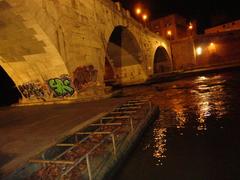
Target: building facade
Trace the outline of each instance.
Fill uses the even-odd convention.
[[[223,32],[236,30],[240,30],[240,20],[235,20],[237,21],[234,21],[223,24],[209,28],[205,29],[204,33],[207,34],[214,33]]]
[[[188,22],[187,19],[177,14],[170,14],[172,15],[165,16],[150,22],[149,24],[149,28],[155,33],[170,40],[175,40],[183,38],[190,36],[195,35],[197,31],[196,30],[196,21]]]

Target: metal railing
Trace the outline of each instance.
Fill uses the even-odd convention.
[[[61,165],[65,165],[65,167],[59,175],[58,179],[63,179],[75,168],[81,163],[86,162],[86,166],[85,168],[87,172],[87,176],[89,180],[93,180],[93,174],[90,161],[90,156],[95,150],[106,142],[108,142],[107,144],[109,147],[109,139],[111,139],[112,148],[112,152],[113,158],[116,158],[118,152],[115,133],[116,135],[119,130],[123,129],[127,131],[126,134],[134,132],[135,125],[139,122],[136,114],[138,110],[143,109],[139,114],[144,113],[142,114],[146,116],[152,106],[148,99],[133,99],[135,100],[130,100],[126,103],[118,107],[114,108],[112,112],[108,113],[108,115],[104,116],[94,123],[91,124],[87,127],[97,127],[92,131],[79,131],[73,134],[74,139],[75,143],[59,143],[54,146],[57,147],[64,147],[68,148],[63,152],[58,155],[52,160],[39,159],[35,159],[28,161],[31,163],[35,163],[42,164],[44,167],[50,164]],[[101,135],[103,136],[99,142],[94,144],[95,145],[86,151],[81,157],[74,160],[62,160],[61,158],[68,153],[72,151],[76,147],[81,147],[81,144],[88,143],[88,140],[92,138],[92,135]],[[102,131],[103,127],[114,127],[114,129],[107,131]],[[79,136],[85,136],[80,141]],[[41,157],[45,157],[43,154]],[[126,127],[129,126],[130,128]]]

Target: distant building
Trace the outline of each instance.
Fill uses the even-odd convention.
[[[173,15],[169,15],[150,22],[149,27],[153,32],[161,36],[171,40],[175,40],[179,39],[193,35],[195,35],[197,31],[196,26],[196,21],[188,22],[187,22],[186,18],[183,17],[177,14],[171,14]]]
[[[235,20],[237,21],[234,21],[223,24],[209,28],[205,29],[204,33],[207,34],[214,33],[223,32],[235,30],[240,30],[240,20]]]

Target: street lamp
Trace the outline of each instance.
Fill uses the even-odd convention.
[[[171,30],[167,30],[167,35],[169,39],[170,41],[172,36],[172,31]]]
[[[193,26],[191,22],[190,21],[188,28],[190,30],[194,29],[193,28]]]
[[[146,21],[148,18],[147,14],[143,14],[142,17],[143,21]]]
[[[146,26],[146,22],[148,18],[148,15],[147,14],[143,14],[142,16],[142,20],[143,20],[145,26]]]
[[[201,55],[203,51],[202,46],[201,48],[200,46],[196,48],[196,53],[197,55]]]
[[[142,9],[140,8],[136,8],[135,11],[136,15],[140,15],[142,11]]]
[[[141,21],[142,9],[141,7],[137,7],[136,9],[135,7],[135,13],[138,20]]]
[[[168,36],[171,36],[172,35],[172,31],[170,30],[168,30],[167,33]]]
[[[149,17],[147,12],[145,8],[144,8],[142,4],[139,4],[135,6],[134,11],[136,16],[138,20],[144,24],[146,27],[146,21],[147,21]]]
[[[193,24],[190,22],[188,26],[189,33],[192,37],[193,28]]]

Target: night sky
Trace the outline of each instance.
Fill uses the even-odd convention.
[[[224,23],[230,21],[240,19],[240,6],[238,6],[238,0],[203,0],[199,1],[195,0],[119,0],[126,9],[132,10],[134,6],[138,3],[142,3],[150,13],[150,20],[153,20],[159,17],[165,16],[173,13],[177,13],[187,18],[188,20],[195,19],[198,21],[198,29],[200,33],[205,28]]]

